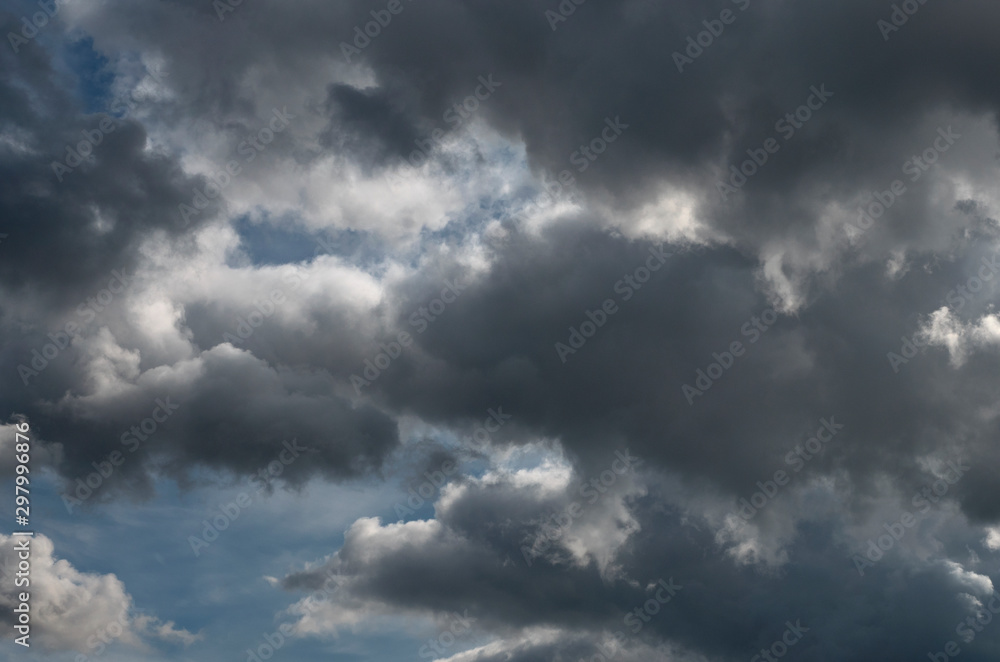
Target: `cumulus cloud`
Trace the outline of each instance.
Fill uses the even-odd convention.
[[[149,642],[157,640],[186,646],[199,639],[199,635],[176,627],[173,622],[164,622],[136,607],[124,584],[113,574],[97,574],[80,572],[65,560],[55,557],[52,540],[41,534],[30,539],[30,568],[26,571],[19,568],[21,560],[14,544],[26,539],[0,535],[0,564],[4,569],[4,582],[0,597],[0,608],[7,638],[16,636],[13,626],[19,622],[18,608],[21,603],[20,593],[30,592],[29,607],[32,627],[30,641],[48,651],[74,651],[98,655],[115,641],[142,653],[149,651]],[[14,579],[20,572],[31,582],[16,588]]]

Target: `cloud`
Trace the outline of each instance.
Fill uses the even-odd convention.
[[[98,655],[114,642],[119,642],[140,652],[149,651],[151,642],[160,641],[187,646],[199,639],[198,635],[176,627],[173,622],[164,622],[136,607],[122,582],[113,574],[96,574],[80,572],[65,560],[55,558],[53,542],[47,537],[40,534],[30,539],[30,570],[25,573],[31,583],[17,588],[14,581],[20,559],[14,544],[27,539],[0,535],[3,550],[0,562],[5,569],[4,587],[0,594],[0,610],[8,639],[16,636],[13,626],[19,622],[15,612],[21,603],[20,594],[27,591],[30,595],[31,637],[28,641],[48,651],[76,651]]]
[[[932,346],[941,346],[948,350],[951,366],[962,367],[971,352],[1000,345],[1000,319],[995,315],[985,315],[976,322],[964,323],[957,319],[949,308],[942,308],[933,312],[926,324],[920,331],[927,343]]]
[[[3,50],[0,98],[0,327],[0,392],[11,416],[31,423],[34,462],[53,471],[71,496],[117,452],[124,460],[100,480],[83,518],[115,499],[152,500],[159,484],[219,486],[266,466],[294,439],[306,461],[288,464],[281,484],[304,499],[311,480],[376,485],[401,465],[416,477],[452,458],[459,468],[412,512],[366,512],[317,548],[290,551],[265,572],[286,591],[317,590],[331,571],[342,579],[334,597],[301,597],[287,611],[299,640],[378,632],[411,617],[434,621],[469,609],[474,635],[437,656],[453,660],[592,658],[610,645],[621,659],[736,659],[772,644],[791,618],[815,628],[794,651],[805,660],[898,659],[934,651],[995,583],[985,558],[998,549],[996,354],[997,130],[995,3],[924,4],[887,34],[894,9],[859,0],[806,5],[777,0],[581,3],[405,1],[398,15],[360,1],[241,4],[220,17],[211,4],[110,2],[61,4],[57,20],[21,51]],[[77,649],[102,622],[126,613],[122,639],[191,641],[192,634],[137,614],[117,578],[74,571],[38,539],[46,646]],[[864,576],[851,561],[936,485],[948,461],[968,462],[970,468]],[[750,520],[736,514],[740,501],[778,485],[778,471],[791,480]],[[669,577],[685,588],[655,616],[642,611]],[[109,121],[100,113],[120,94],[135,95],[135,107]],[[987,631],[966,654],[970,661],[990,656],[998,635]],[[817,452],[807,450],[826,420],[845,426]],[[484,442],[476,437],[498,407],[511,417]],[[641,470],[616,472],[620,453],[642,458]],[[364,46],[348,60],[343,49],[374,22]],[[21,30],[20,15],[0,16],[2,32]],[[7,425],[0,427],[0,449],[11,450]]]

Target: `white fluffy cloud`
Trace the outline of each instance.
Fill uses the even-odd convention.
[[[56,557],[51,539],[40,534],[30,538],[30,585],[18,588],[14,582],[20,560],[14,548],[15,541],[24,539],[0,534],[0,566],[5,570],[0,593],[0,606],[7,615],[5,619],[10,625],[13,611],[20,603],[19,596],[22,591],[30,592],[31,643],[49,651],[75,651],[94,655],[98,648],[102,651],[114,641],[138,651],[146,650],[150,639],[186,645],[198,640],[198,635],[176,627],[173,622],[163,622],[135,606],[123,583],[113,574],[96,574],[80,572],[65,560]],[[8,626],[5,630],[4,637],[13,637],[13,628]]]

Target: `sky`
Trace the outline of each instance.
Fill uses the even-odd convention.
[[[0,6],[0,485],[0,659],[57,662],[359,661],[520,662],[1000,660],[1000,404],[1000,221],[1000,88],[995,86],[1000,6],[987,0],[702,0],[159,0],[8,0]]]

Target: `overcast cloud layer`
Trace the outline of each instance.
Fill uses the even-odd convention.
[[[0,18],[0,338],[0,468],[13,494],[15,424],[30,424],[34,520],[32,648],[16,645],[13,537],[0,534],[0,608],[6,660],[446,660],[450,662],[811,660],[1000,660],[1000,480],[1000,375],[999,62],[1000,5],[986,0],[792,3],[785,0],[548,0],[47,1],[6,3]]]

